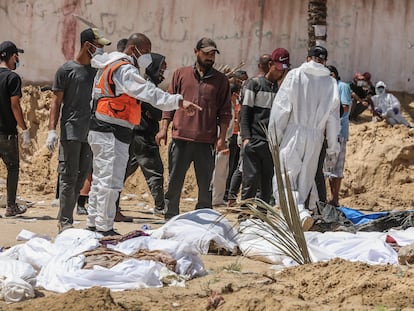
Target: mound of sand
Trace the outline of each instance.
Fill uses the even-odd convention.
[[[414,133],[403,126],[392,127],[383,122],[372,123],[367,111],[359,123],[351,123],[345,170],[345,175],[341,191],[341,203],[347,206],[360,209],[376,211],[387,210],[403,210],[412,209],[414,205],[414,199],[412,195],[414,176]],[[42,196],[53,197],[55,192],[57,160],[57,150],[52,155],[45,146],[52,95],[50,91],[41,92],[38,87],[28,86],[23,89],[22,107],[31,132],[32,146],[27,150],[21,148],[21,167],[20,182],[18,193],[27,198]],[[146,183],[141,173],[137,171],[127,182],[124,193],[136,194],[138,199],[152,203]],[[192,169],[187,176],[183,191],[183,197],[197,197],[196,181]],[[410,116],[414,111],[414,98],[405,94],[397,94],[402,102],[405,117],[414,124],[413,120]],[[6,175],[4,165],[0,162],[1,183],[4,189]],[[167,169],[167,147],[161,146],[161,153]],[[164,176],[169,176],[167,170]]]
[[[278,271],[270,270],[265,264],[256,262],[258,267],[252,268],[256,263],[241,261],[240,271],[222,269],[218,266],[205,277],[192,280],[185,288],[168,287],[109,293],[109,289],[95,288],[78,291],[73,290],[61,295],[46,293],[46,297],[36,299],[8,306],[7,310],[62,310],[69,311],[92,310],[113,311],[128,310],[132,311],[179,310],[214,310],[214,308],[207,308],[212,291],[217,293],[223,298],[219,309],[224,311],[243,310],[265,310],[411,310],[414,303],[411,293],[414,289],[412,279],[414,275],[414,267],[398,267],[387,265],[371,266],[365,263],[351,262],[339,259],[333,259],[328,262],[311,264]],[[211,261],[223,260],[213,255]]]
[[[105,311],[128,310],[207,310],[210,293],[214,291],[222,295],[224,303],[219,310],[365,310],[410,309],[414,304],[411,293],[413,289],[413,267],[374,266],[335,259],[325,263],[318,263],[287,269],[281,272],[270,273],[269,265],[246,258],[207,255],[203,257],[203,261],[210,272],[208,276],[189,281],[185,288],[139,289],[141,290],[110,293],[107,289],[95,288],[79,291],[72,291],[59,295],[43,291],[33,300],[7,306],[7,310],[101,310]],[[390,127],[383,122],[371,123],[369,113],[364,113],[361,122],[352,124],[340,203],[350,207],[374,211],[413,209],[414,149],[414,133],[402,126]],[[36,87],[25,87],[22,102],[25,117],[31,129],[32,145],[28,150],[21,149],[21,171],[18,195],[36,201],[52,199],[55,194],[57,159],[57,150],[52,155],[45,146],[52,95],[50,91],[42,92]],[[153,204],[142,173],[138,172],[127,181],[125,193],[137,194],[136,200]],[[185,183],[182,196],[196,198],[197,190],[194,172],[190,170]],[[413,124],[414,106],[413,96],[400,95],[404,109],[404,114]],[[0,166],[0,191],[5,194],[6,169],[1,161]],[[164,162],[167,168],[166,146],[162,146],[161,151]],[[0,302],[0,309],[6,308],[6,304]],[[38,297],[44,293],[46,297]]]

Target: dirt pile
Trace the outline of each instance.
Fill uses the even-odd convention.
[[[391,127],[384,122],[376,123],[366,122],[359,124],[351,124],[351,136],[347,146],[347,154],[342,191],[342,203],[349,207],[360,208],[374,211],[393,210],[406,210],[414,208],[414,199],[412,195],[414,187],[414,132],[403,126]]]
[[[101,310],[105,311],[130,310],[206,310],[211,292],[217,292],[225,300],[218,310],[384,310],[399,309],[410,310],[414,304],[413,296],[413,267],[373,266],[336,259],[326,262],[291,268],[278,272],[269,269],[269,265],[242,257],[208,255],[201,257],[210,273],[205,277],[188,281],[185,288],[168,287],[109,293],[108,289],[96,288],[79,291],[70,291],[61,295],[40,291],[47,296],[12,305],[0,304],[0,310]],[[364,113],[361,122],[351,124],[344,180],[340,199],[342,204],[355,208],[375,211],[390,210],[408,210],[414,207],[413,189],[414,175],[414,133],[402,126],[391,127],[382,122],[372,123],[368,114]],[[57,174],[57,150],[52,155],[45,146],[52,95],[50,91],[40,92],[39,87],[25,87],[22,102],[25,117],[31,129],[32,145],[28,150],[21,149],[21,170],[18,194],[34,201],[51,200],[54,196]],[[135,194],[134,202],[152,204],[152,200],[142,174],[138,172],[127,181],[124,194]],[[190,170],[183,189],[182,198],[196,198],[197,190],[194,172]],[[404,115],[413,125],[414,97],[405,95]],[[6,169],[0,160],[0,191],[5,194]],[[16,222],[15,227],[29,229],[37,224]],[[166,146],[162,146],[161,151],[165,166],[167,168]],[[53,233],[57,229],[53,221]],[[42,217],[37,225],[42,225]]]
[[[94,287],[86,290],[71,290],[63,295],[54,294],[50,294],[50,296],[36,299],[9,306],[7,310],[37,310],[60,311],[122,311],[126,309],[114,301],[109,289],[98,287]]]
[[[344,179],[341,194],[341,203],[347,206],[355,208],[375,211],[412,209],[414,205],[414,200],[412,196],[414,176],[414,133],[403,126],[392,127],[383,122],[371,123],[368,111],[362,115],[362,121],[358,123],[351,123]],[[20,195],[31,198],[45,195],[52,198],[54,194],[57,176],[57,150],[52,155],[45,146],[47,136],[49,113],[52,97],[51,91],[41,92],[39,87],[29,86],[24,88],[22,103],[24,114],[30,128],[32,140],[32,146],[27,150],[21,149],[21,164],[20,185],[18,191]],[[141,173],[137,173],[128,179],[124,193],[135,194],[137,199],[152,204],[152,200],[148,193],[148,188]],[[414,112],[414,97],[406,94],[397,94],[401,100],[404,116],[414,124],[412,116]],[[183,198],[190,197],[194,199],[197,195],[196,181],[192,169],[187,176],[182,195]],[[161,146],[161,153],[167,170],[167,146]],[[1,161],[0,170],[3,188],[6,176],[4,165]],[[169,173],[165,170],[165,181]]]

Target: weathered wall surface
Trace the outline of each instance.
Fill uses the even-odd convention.
[[[153,44],[153,51],[165,54],[171,72],[177,67],[194,63],[193,49],[198,39],[204,36],[213,37],[222,53],[216,59],[217,63],[235,66],[242,60],[246,62],[245,68],[250,75],[256,72],[256,60],[260,54],[271,51],[277,47],[286,47],[291,53],[292,66],[299,66],[305,58],[307,46],[307,0],[152,0],[120,0],[116,1],[104,0],[0,0],[0,40],[11,40],[26,50],[21,58],[22,66],[18,71],[26,82],[38,82],[51,81],[57,68],[66,60],[73,58],[79,49],[79,34],[86,26],[71,15],[78,14],[95,23],[113,43],[108,51],[114,50],[118,39],[129,36],[132,32],[143,32],[149,36]],[[348,1],[328,0],[328,39],[327,46],[330,53],[329,62],[337,65],[343,80],[349,80],[355,71],[371,71],[374,81],[384,79],[391,89],[414,93],[414,31],[414,2],[407,0],[354,0]]]

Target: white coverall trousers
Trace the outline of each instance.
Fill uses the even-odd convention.
[[[96,227],[96,231],[108,231],[113,229],[114,220],[116,212],[116,204],[119,194],[123,187],[126,168],[129,156],[129,144],[118,141],[112,132],[105,132],[89,131],[88,139],[93,155],[93,168],[92,183],[89,198],[87,225],[89,227]]]

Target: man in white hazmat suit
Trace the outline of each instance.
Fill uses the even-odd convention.
[[[340,127],[339,114],[339,99],[336,81],[330,76],[330,72],[325,66],[328,54],[326,48],[319,46],[314,46],[308,52],[307,62],[289,72],[285,78],[275,98],[271,111],[269,125],[269,134],[274,141],[276,137],[280,148],[280,162],[285,166],[292,185],[293,194],[295,198],[304,231],[311,229],[314,221],[307,208],[313,208],[317,200],[310,199],[309,207],[305,206],[315,181],[314,181],[325,131],[328,145],[326,153],[330,163],[334,164],[339,151],[338,136]],[[274,196],[278,199],[277,186],[274,182]]]
[[[89,230],[96,231],[106,236],[119,234],[113,230],[114,219],[116,211],[116,201],[122,188],[129,154],[129,145],[133,136],[132,128],[140,123],[141,109],[139,100],[146,102],[162,110],[171,110],[183,108],[191,115],[195,109],[202,110],[198,106],[188,101],[183,100],[182,96],[178,94],[173,95],[163,91],[141,76],[138,67],[143,70],[152,62],[150,54],[151,50],[151,41],[144,34],[136,33],[129,37],[124,53],[117,52],[107,53],[94,57],[91,63],[93,67],[98,68],[94,83],[92,95],[92,114],[88,139],[93,155],[93,171],[92,184],[89,197],[87,224]]]
[[[371,98],[374,104],[375,110],[381,117],[386,119],[387,122],[391,125],[399,124],[403,124],[407,127],[411,128],[411,126],[407,120],[401,115],[400,110],[400,103],[398,99],[392,94],[386,92],[386,85],[383,81],[379,81],[376,85],[375,90],[377,95],[375,95]]]

